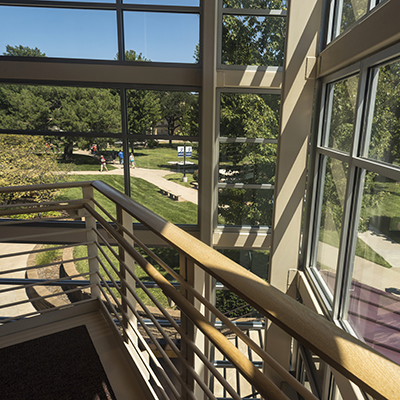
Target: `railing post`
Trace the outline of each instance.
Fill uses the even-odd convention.
[[[195,278],[200,272],[203,276],[203,271],[198,268],[191,259],[187,258],[184,254],[180,253],[180,273],[187,283],[204,295],[204,289],[203,280],[198,284],[195,283],[200,281]],[[181,313],[181,326],[187,337],[205,354],[206,346],[206,339],[203,333],[197,329],[190,319],[185,316],[185,314]],[[181,344],[181,353],[188,361],[198,375],[202,378],[205,383],[207,378],[206,369],[201,361],[187,345],[182,339]],[[183,368],[181,370],[181,376],[187,384],[187,388],[194,393],[194,397],[197,399],[205,398],[205,394],[201,388],[190,374]],[[191,293],[186,290],[182,289],[182,293],[188,301],[192,304],[205,316],[205,308]],[[181,394],[182,399],[188,399],[187,393],[183,390]]]
[[[129,273],[125,270],[128,268],[134,273],[135,269],[135,263],[133,258],[121,247],[119,247],[119,253],[120,257],[124,262],[126,264],[120,263],[121,281],[121,286],[122,298],[121,300],[123,312],[124,310],[123,324],[125,340],[127,342],[129,338],[137,346],[138,340],[130,325],[136,326],[137,322],[136,318],[127,304],[127,300],[133,307],[136,307],[136,300],[128,289],[128,285],[134,291],[136,287],[136,283]],[[124,229],[133,234],[132,216],[125,211],[121,207],[117,205],[117,219]],[[133,247],[134,243],[133,239],[120,229],[120,233],[127,242]]]
[[[100,283],[100,279],[97,273],[99,269],[98,257],[97,236],[95,232],[96,228],[96,221],[94,217],[86,210],[83,214],[85,221],[85,226],[87,230],[86,237],[87,242],[90,242],[87,246],[89,269],[90,274],[91,272],[90,281],[91,285],[96,285],[91,288],[91,297],[101,299]],[[93,200],[93,187],[83,187],[83,198],[87,200]],[[94,204],[93,201],[89,201],[89,206],[94,208]]]

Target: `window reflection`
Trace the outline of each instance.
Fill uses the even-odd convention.
[[[331,113],[327,121],[328,146],[334,149],[349,153],[351,149],[353,133],[353,128],[354,122],[358,83],[358,76],[354,76],[330,85],[332,102]]]
[[[400,61],[383,66],[375,70],[375,79],[377,79],[377,84],[371,128],[371,135],[368,152],[368,157],[377,160],[397,165],[400,165],[400,136],[399,132],[400,120],[400,107],[399,103],[400,89]]]
[[[350,291],[350,298],[347,318],[357,335],[378,351],[400,364],[400,228],[400,183],[369,172],[366,176],[364,184],[361,212],[358,228],[358,238],[355,257],[353,263],[353,273]]]
[[[347,182],[347,164],[331,158],[326,158],[326,166],[321,215],[319,230],[319,241],[317,247],[317,266],[320,275],[326,284],[333,295],[335,285],[339,246],[342,227],[342,220],[344,207],[346,186]]]

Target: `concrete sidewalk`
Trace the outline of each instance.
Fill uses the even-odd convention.
[[[136,177],[141,178],[161,188],[171,192],[176,195],[180,195],[182,200],[191,202],[198,205],[198,193],[197,189],[189,188],[174,182],[171,182],[163,177],[174,172],[173,171],[139,168],[130,168],[131,177]],[[113,170],[100,172],[101,171],[71,171],[70,174],[79,175],[123,175],[124,173],[123,167],[118,164],[116,165],[112,165],[118,169]]]
[[[1,259],[0,264],[0,271],[2,272],[26,267],[29,255],[19,255]],[[11,317],[26,314],[37,311],[30,302],[29,302],[0,309],[0,317]],[[18,289],[16,290],[8,291],[0,294],[0,304],[4,305],[25,300],[29,300],[25,290],[26,289]],[[4,255],[7,254],[11,254],[33,250],[36,244],[20,244],[0,243],[0,254]],[[14,272],[6,274],[0,274],[1,278],[25,278],[25,270],[17,272]],[[16,287],[13,285],[0,285],[0,290]]]

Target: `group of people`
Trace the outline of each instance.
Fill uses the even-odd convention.
[[[100,171],[101,173],[103,171],[103,167],[108,173],[108,169],[107,169],[105,157],[102,155],[101,154],[100,160],[101,164]],[[131,167],[134,168],[135,168],[135,161],[133,153],[131,153],[129,157],[129,162]],[[120,150],[118,154],[120,166],[121,165],[124,163],[124,155],[122,150]]]

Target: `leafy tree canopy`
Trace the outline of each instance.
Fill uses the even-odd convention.
[[[6,52],[3,53],[4,56],[10,56],[31,57],[46,57],[46,54],[41,52],[37,47],[33,48],[21,45],[17,46],[6,45]]]

